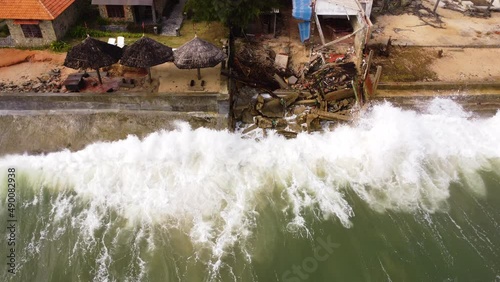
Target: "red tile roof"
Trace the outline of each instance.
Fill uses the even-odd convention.
[[[0,0],[0,19],[14,19],[37,20],[53,20],[59,16],[62,12],[72,4],[76,0]]]

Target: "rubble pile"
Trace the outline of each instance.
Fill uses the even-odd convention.
[[[258,129],[262,130],[265,136],[267,130],[272,129],[288,138],[292,138],[301,132],[308,132],[319,131],[327,127],[333,127],[352,120],[351,111],[356,102],[353,84],[357,71],[355,65],[351,60],[351,53],[340,54],[330,53],[328,51],[312,53],[308,64],[303,65],[297,69],[281,68],[272,58],[272,53],[268,51],[259,55],[245,49],[235,58],[240,58],[236,68],[237,89],[233,104],[233,115],[238,127],[246,134]],[[242,60],[248,57],[252,60]]]
[[[35,79],[29,79],[19,84],[15,84],[13,81],[7,82],[0,82],[0,92],[26,92],[45,93],[49,92],[52,93],[56,93],[61,92],[62,84],[61,77],[61,73],[60,69],[56,68],[49,72],[40,76]]]
[[[460,12],[467,16],[483,18],[487,18],[491,17],[491,11],[498,11],[498,8],[492,6],[492,2],[485,0],[481,1],[481,0],[472,1],[452,0],[443,0],[444,5],[443,8],[452,10]]]
[[[276,54],[272,49],[267,49],[259,44],[253,44],[249,45],[246,45],[237,52],[234,61],[234,68],[238,76],[234,78],[239,81],[256,87],[260,87],[273,90],[279,88],[279,85],[273,77],[277,70],[274,65]]]

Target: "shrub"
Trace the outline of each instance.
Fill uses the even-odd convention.
[[[8,37],[6,36],[10,35],[9,29],[7,25],[6,24],[0,28],[0,37]]]
[[[50,48],[52,51],[59,52],[66,52],[69,50],[70,46],[70,45],[63,41],[55,41],[51,43]]]
[[[100,25],[106,25],[110,24],[110,20],[108,19],[103,18],[99,16],[96,21],[97,24]]]
[[[68,36],[71,38],[84,38],[88,35],[87,34],[93,37],[105,37],[112,36],[112,34],[111,33],[99,30],[87,28],[83,26],[79,25],[74,27],[68,32]]]
[[[74,27],[68,32],[68,36],[72,38],[85,38],[88,32],[88,29],[83,26],[79,25]]]

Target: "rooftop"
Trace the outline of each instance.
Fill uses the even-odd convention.
[[[31,20],[53,20],[59,16],[64,10],[70,6],[75,0],[20,0],[16,1],[8,0],[0,0],[0,19],[8,19]]]

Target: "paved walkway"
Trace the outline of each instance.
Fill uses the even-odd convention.
[[[175,5],[170,14],[168,19],[163,18],[162,24],[162,28],[161,35],[168,36],[175,36],[177,35],[176,30],[179,29],[179,31],[184,18],[183,15],[183,11],[185,4],[187,0],[179,0],[179,3]]]

